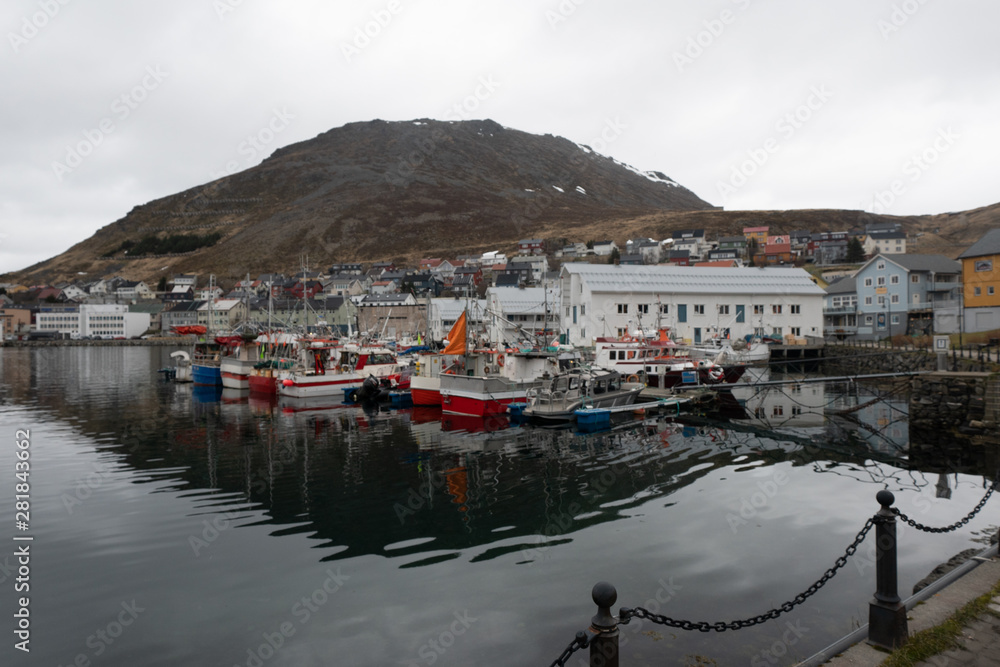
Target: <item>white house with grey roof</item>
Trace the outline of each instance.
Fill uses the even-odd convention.
[[[753,334],[774,336],[821,337],[823,332],[823,302],[825,293],[803,269],[782,267],[689,267],[665,265],[629,266],[565,263],[560,272],[562,329],[569,344],[591,347],[597,337],[630,334],[639,329],[654,331],[658,327],[669,327],[675,337],[697,342],[716,334],[739,338]]]
[[[560,326],[559,308],[560,304],[560,292],[558,284],[551,284],[544,287],[492,287],[487,291],[486,298],[490,340],[511,345],[521,341],[540,342],[536,337],[543,336],[546,343],[551,342]],[[553,333],[546,336],[540,333],[547,330]]]

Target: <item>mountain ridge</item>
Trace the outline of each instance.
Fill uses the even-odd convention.
[[[387,260],[414,263],[422,256],[452,257],[495,249],[513,250],[518,240],[526,237],[580,241],[610,238],[622,243],[632,236],[669,237],[674,229],[696,227],[730,235],[741,233],[742,225],[769,224],[781,232],[826,225],[812,230],[853,228],[867,220],[897,220],[912,232],[938,228],[943,235],[927,247],[957,247],[983,225],[995,225],[1000,216],[998,206],[936,216],[888,216],[838,210],[772,211],[722,211],[659,171],[642,171],[559,136],[527,134],[492,121],[418,121],[362,121],[334,128],[309,139],[277,149],[259,165],[139,206],[62,254],[8,275],[35,282],[120,275],[151,281],[180,272],[214,273],[228,279],[269,271],[295,271],[306,253],[312,266],[321,268],[335,262]],[[149,236],[220,234],[218,243],[178,256],[130,257],[127,250]]]

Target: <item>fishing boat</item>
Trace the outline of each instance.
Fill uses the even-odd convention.
[[[173,369],[166,369],[174,371],[171,374],[173,381],[182,383],[193,381],[191,357],[187,351],[182,350],[178,350],[171,353],[170,357],[176,361]]]
[[[292,369],[297,352],[297,336],[282,332],[272,332],[266,334],[262,334],[263,340],[258,348],[260,359],[255,362],[249,373],[248,382],[251,394],[259,396],[277,396],[277,376],[280,371]]]
[[[722,364],[766,364],[770,359],[770,347],[758,338],[750,336],[750,340],[740,339],[732,340],[722,337],[712,337],[700,343],[686,346],[690,357],[697,359],[710,359]]]
[[[624,382],[619,371],[594,368],[574,367],[545,379],[541,387],[531,389],[527,392],[528,404],[522,414],[532,422],[551,423],[567,422],[574,419],[576,410],[583,408],[603,408],[633,404],[645,385],[640,382]]]
[[[669,338],[667,329],[660,328],[658,338],[647,338],[638,330],[635,335],[628,335],[617,337],[598,337],[595,341],[595,349],[594,366],[610,370],[616,369],[624,373],[632,368],[637,363],[665,356],[688,356],[685,348],[679,346]],[[625,365],[627,361],[627,368],[619,368],[619,364]]]
[[[416,358],[415,371],[410,381],[410,388],[412,400],[414,406],[440,407],[443,403],[440,391],[440,375],[456,363],[457,357],[438,353],[421,353]]]
[[[744,364],[730,364],[723,366],[707,359],[685,359],[674,357],[665,357],[647,362],[633,374],[627,377],[645,382],[646,386],[652,389],[671,389],[681,386],[728,384],[736,383],[743,375],[748,367]]]
[[[222,386],[229,389],[248,390],[250,373],[257,362],[257,352],[259,344],[255,334],[216,337],[217,343],[221,338],[231,350],[230,354],[223,357],[220,363],[220,372]]]
[[[358,389],[369,376],[374,377],[383,386],[406,389],[409,378],[403,374],[403,370],[392,351],[385,347],[361,345],[353,343],[342,345],[337,340],[300,338],[297,364],[290,369],[279,371],[276,384],[278,395],[302,398],[312,396],[335,395],[349,389]]]

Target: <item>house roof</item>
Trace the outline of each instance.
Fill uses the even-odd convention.
[[[986,256],[1000,255],[1000,229],[994,229],[989,231],[975,243],[958,256],[958,259],[970,258]]]
[[[769,244],[766,244],[763,249],[764,254],[783,254],[791,252],[791,245],[788,243],[773,243]]]
[[[747,227],[743,228],[743,234],[754,233],[767,233],[769,230],[769,226],[760,226],[756,227]]]
[[[827,294],[837,294],[854,293],[857,291],[856,284],[856,276],[844,276],[829,284],[825,290]]]
[[[520,282],[520,273],[512,272],[510,273],[504,273],[497,275],[495,285],[498,287],[503,287],[518,286]]]
[[[891,254],[881,254],[869,261],[868,265],[880,256],[901,266],[911,272],[961,273],[961,264],[942,255]]]
[[[726,236],[719,239],[719,243],[746,243],[746,238],[743,236]]]
[[[521,289],[491,289],[488,294],[488,300],[499,305],[505,315],[518,314],[544,314],[547,303],[549,314],[554,320],[558,319],[558,313],[560,301],[560,290],[556,285],[547,287],[528,287]]]
[[[728,259],[726,260],[709,261],[703,262],[698,262],[693,265],[695,267],[731,267],[738,266],[736,259]]]
[[[682,267],[670,265],[620,266],[580,263],[565,263],[562,267],[563,274],[578,274],[588,285],[592,292],[610,292],[663,293],[667,292],[698,293],[764,294],[776,292],[800,295],[823,295],[823,290],[817,286],[807,272],[798,268],[761,267],[708,268],[698,267]]]
[[[873,230],[867,233],[872,239],[877,240],[905,239],[907,237],[906,232],[885,230]]]

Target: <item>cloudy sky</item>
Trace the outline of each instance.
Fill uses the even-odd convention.
[[[1000,140],[1000,49],[995,45],[1000,3],[984,0],[711,0],[374,0],[339,1],[188,0],[154,3],[104,0],[7,0],[0,10],[3,31],[0,184],[0,271],[15,270],[57,254],[140,204],[257,164],[275,149],[353,121],[488,118],[519,130],[565,136],[642,169],[662,171],[714,204],[730,209],[851,208],[898,214],[940,213],[1000,202],[994,162]]]

